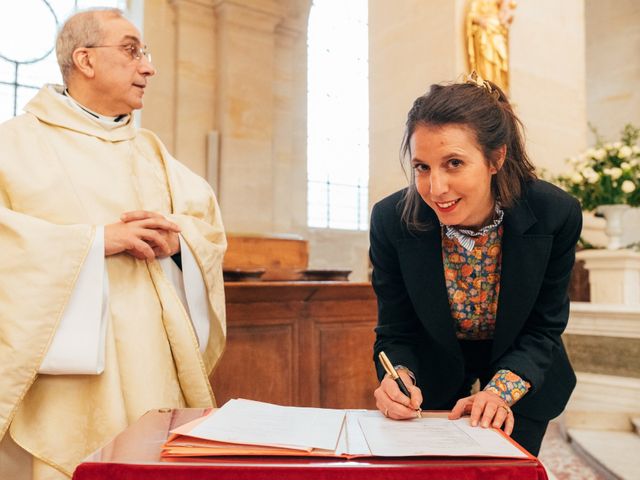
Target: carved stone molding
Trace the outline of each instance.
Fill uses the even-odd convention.
[[[218,0],[213,3],[218,19],[228,25],[233,25],[259,31],[270,32],[274,32],[276,26],[282,22],[285,17],[285,9],[278,5],[269,5],[274,2]]]
[[[598,304],[583,302],[572,302],[569,323],[564,333],[572,335],[585,335],[640,339],[640,306],[632,306],[613,304]]]

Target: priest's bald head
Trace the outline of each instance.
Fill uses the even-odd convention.
[[[131,113],[132,110],[142,108],[144,91],[150,76],[154,75],[155,71],[137,28],[125,18],[119,9],[93,9],[76,14],[68,19],[61,29],[56,42],[56,54],[65,85],[70,95],[83,105],[97,113],[107,116],[114,116]]]

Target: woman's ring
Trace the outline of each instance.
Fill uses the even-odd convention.
[[[506,405],[499,405],[499,408],[503,408],[507,413],[507,415],[511,415],[512,413],[512,411],[510,407]]]

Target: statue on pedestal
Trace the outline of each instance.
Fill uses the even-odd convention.
[[[513,10],[516,6],[516,2],[509,0],[471,0],[466,18],[467,53],[470,71],[476,71],[482,78],[492,81],[502,88],[505,92],[509,91],[509,51],[508,46],[509,28],[513,20]]]

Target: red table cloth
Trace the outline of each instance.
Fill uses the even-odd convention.
[[[443,457],[381,458],[360,458],[349,460],[336,458],[280,457],[236,457],[176,458],[166,459],[160,457],[161,448],[170,430],[206,413],[206,409],[186,409],[174,410],[166,409],[149,412],[119,435],[115,439],[81,463],[74,472],[73,480],[264,480],[292,480],[296,479],[331,480],[393,480],[442,479],[473,480],[490,479],[547,480],[546,471],[537,459],[506,459]]]

